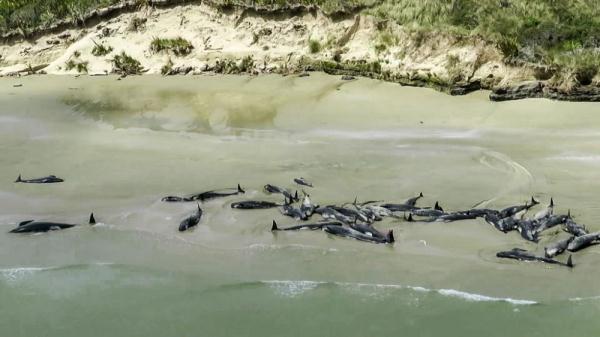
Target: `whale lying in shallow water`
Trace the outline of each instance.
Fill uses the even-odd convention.
[[[334,225],[336,226],[328,225],[323,227],[323,230],[328,233],[336,236],[345,237],[367,242],[382,244],[390,244],[396,242],[393,234],[393,230],[391,230],[386,234],[384,238],[377,236],[372,236],[358,231],[354,229],[342,226]]]
[[[499,252],[495,255],[499,258],[515,259],[522,261],[533,261],[542,262],[550,264],[555,264],[565,266],[571,268],[574,266],[570,255],[566,263],[563,263],[559,261],[544,257],[539,257],[525,250],[517,248],[514,248],[513,250]]]
[[[245,201],[235,202],[231,204],[231,208],[238,209],[246,209],[244,210],[253,209],[266,209],[278,207],[283,205],[276,203],[268,201],[256,201],[248,200],[250,201]]]
[[[245,193],[245,190],[238,184],[237,188],[227,188],[219,190],[213,190],[205,192],[195,194],[183,197],[175,196],[167,196],[162,198],[161,201],[166,202],[186,202],[199,201],[201,202],[216,198],[227,197]]]
[[[74,224],[61,223],[41,221],[27,220],[19,223],[18,227],[10,231],[10,233],[33,233],[46,232],[55,230],[59,230],[71,228],[77,226]],[[89,224],[92,225],[96,223],[93,213],[92,213],[89,220]]]
[[[186,218],[180,223],[179,227],[179,231],[182,232],[187,230],[198,225],[203,214],[203,212],[199,204],[197,210],[193,215],[192,215]]]
[[[279,228],[275,220],[273,220],[271,231],[287,231],[310,230],[321,230],[326,226],[340,226],[344,225],[340,222],[333,221],[331,222],[326,222],[310,224],[304,224],[283,228]]]
[[[21,175],[19,175],[17,179],[16,178],[15,183],[31,183],[40,184],[57,183],[64,182],[63,178],[59,178],[54,175],[50,175],[46,177],[30,179],[22,179]]]

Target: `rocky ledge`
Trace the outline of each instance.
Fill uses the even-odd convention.
[[[555,87],[543,81],[531,81],[512,86],[494,88],[489,97],[491,101],[501,101],[516,100],[528,98],[545,98],[564,101],[597,102],[600,102],[600,87],[591,85],[574,87],[567,90]]]

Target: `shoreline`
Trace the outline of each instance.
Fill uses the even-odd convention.
[[[288,75],[319,71],[348,78],[363,77],[398,83],[404,86],[428,87],[453,95],[462,95],[479,90],[491,90],[490,101],[502,101],[529,98],[544,98],[568,101],[600,101],[600,87],[593,84],[564,88],[536,78],[536,69],[506,64],[496,47],[476,36],[465,38],[442,34],[415,33],[395,23],[380,21],[373,17],[360,13],[360,8],[349,8],[346,12],[326,13],[313,6],[257,7],[233,5],[224,8],[213,3],[184,0],[151,0],[151,6],[141,7],[130,1],[88,13],[85,24],[62,22],[33,33],[28,39],[15,34],[3,36],[0,46],[0,76],[20,76],[32,74],[74,75],[99,75],[119,73],[115,68],[114,57],[123,52],[139,63],[140,74],[187,75],[214,74],[275,74]],[[154,38],[177,38],[188,40],[191,47],[187,55],[176,55],[170,50],[154,52],[149,48]],[[110,53],[93,56],[96,45],[110,47]]]

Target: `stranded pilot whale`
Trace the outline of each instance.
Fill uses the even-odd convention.
[[[175,196],[167,196],[162,198],[161,201],[166,202],[184,202],[199,201],[201,202],[216,198],[232,196],[245,193],[245,190],[238,184],[237,188],[227,188],[219,190],[213,190],[183,197]]]
[[[495,255],[499,258],[503,258],[514,259],[522,261],[535,261],[542,262],[550,264],[555,264],[565,266],[571,268],[575,265],[573,265],[571,256],[570,255],[566,263],[559,262],[550,258],[543,257],[539,257],[525,250],[517,248],[514,248],[513,250],[499,252]]]
[[[38,184],[57,183],[64,182],[64,180],[55,176],[56,175],[50,175],[46,177],[30,179],[22,179],[21,175],[19,175],[17,179],[16,178],[15,183],[34,183]]]
[[[302,224],[300,225],[283,228],[279,228],[275,220],[273,220],[272,224],[271,231],[292,231],[305,230],[303,229],[310,230],[320,230],[322,229],[326,226],[342,226],[342,223],[340,222],[335,221],[318,223],[310,224]]]
[[[284,195],[285,198],[290,200],[291,202],[298,201],[299,201],[299,198],[297,190],[293,196],[288,190],[274,185],[268,184],[264,185],[264,190],[268,193],[278,193]]]
[[[60,223],[41,221],[27,220],[19,223],[18,227],[10,231],[10,233],[32,233],[47,232],[53,230],[58,230],[70,228],[77,226],[74,224]],[[93,226],[96,222],[93,213],[90,215],[89,224]]]
[[[571,252],[575,252],[591,245],[600,243],[600,231],[595,233],[591,233],[576,237],[570,242],[568,244],[567,249]]]
[[[352,238],[357,240],[362,241],[381,244],[390,244],[395,242],[393,230],[388,231],[384,238],[364,234],[354,229],[342,226],[336,225],[327,225],[323,227],[324,231],[328,233],[336,236]]]
[[[284,205],[268,201],[258,201],[248,200],[250,201],[245,201],[235,202],[231,204],[231,208],[238,209],[266,209],[278,207]]]
[[[532,195],[530,202],[531,203],[527,203],[527,202],[523,205],[511,206],[500,210],[500,217],[502,218],[509,217],[515,215],[520,212],[525,211],[533,207],[538,204],[539,204],[539,201],[535,200]]]
[[[186,231],[186,230],[196,226],[199,222],[202,216],[203,212],[198,203],[198,208],[196,212],[182,221],[179,226],[179,231],[181,232]]]
[[[556,242],[545,247],[544,248],[545,256],[548,258],[552,258],[562,253],[567,249],[568,245],[572,242],[575,237],[571,236],[567,238]]]
[[[313,184],[307,181],[305,178],[301,177],[302,178],[294,178],[294,182],[300,185],[306,186],[309,187],[313,187]]]
[[[416,202],[424,196],[421,192],[418,196],[410,198],[403,203],[402,204],[398,204],[388,203],[380,205],[380,206],[385,208],[391,211],[396,212],[411,211],[417,209],[416,204]]]

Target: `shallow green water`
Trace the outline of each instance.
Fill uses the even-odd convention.
[[[553,195],[559,213],[569,210],[592,230],[600,230],[599,186],[600,150],[600,106],[535,100],[501,103],[488,102],[484,92],[454,98],[425,89],[405,88],[375,81],[340,82],[338,78],[315,74],[308,78],[276,77],[129,78],[119,82],[112,78],[33,77],[22,79],[0,79],[0,336],[361,336],[372,335],[441,336],[595,336],[600,326],[595,318],[600,314],[600,247],[574,254],[575,270],[495,259],[496,251],[517,247],[542,251],[544,245],[563,234],[548,231],[538,245],[523,242],[516,233],[503,235],[479,220],[444,224],[411,224],[390,220],[377,225],[382,229],[393,228],[398,241],[393,247],[332,238],[320,232],[270,233],[272,218],[284,225],[293,223],[273,210],[243,212],[229,209],[231,201],[247,199],[280,200],[261,191],[265,182],[297,189],[290,179],[303,176],[316,183],[310,194],[320,204],[341,203],[355,199],[401,201],[423,190],[422,206],[439,200],[446,209],[463,209],[478,204],[501,207],[527,200],[532,194],[546,203]],[[205,214],[197,230],[177,233],[177,223],[194,209],[194,204],[161,204],[160,197],[233,186],[239,182],[249,191],[245,196],[204,203]],[[92,210],[101,224],[39,235],[14,236],[7,233],[16,223],[29,218],[84,223]],[[25,177],[55,174],[66,179],[64,184],[40,186],[11,183],[20,172]]]

